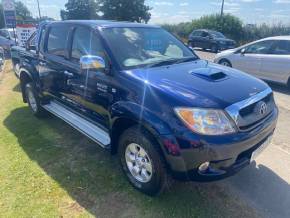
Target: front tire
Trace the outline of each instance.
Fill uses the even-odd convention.
[[[148,195],[153,196],[160,194],[164,191],[168,184],[168,176],[166,170],[165,163],[158,149],[156,149],[156,145],[155,141],[151,135],[147,131],[143,130],[138,130],[138,126],[135,126],[125,131],[120,138],[118,152],[120,161],[124,172],[127,178],[134,188]]]
[[[230,63],[231,62],[225,59],[223,59],[219,61],[219,64],[227,67],[232,67],[232,64]]]
[[[25,86],[25,96],[28,104],[33,114],[38,117],[42,117],[46,115],[47,114],[45,110],[42,107],[40,103],[40,100],[36,93],[33,83],[27,83]]]

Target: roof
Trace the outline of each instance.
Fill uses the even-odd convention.
[[[64,21],[60,21],[52,22],[54,24],[63,24],[67,23],[74,24],[80,24],[89,26],[94,28],[99,27],[105,27],[103,28],[110,27],[144,27],[158,28],[158,26],[145,24],[141,23],[137,23],[121,21],[102,20],[68,20]]]
[[[270,39],[275,40],[290,40],[290,35],[287,35],[283,36],[279,36],[269,37],[262,40],[268,39],[272,40]]]

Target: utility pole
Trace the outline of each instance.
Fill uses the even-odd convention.
[[[221,16],[223,16],[224,12],[224,0],[222,0],[221,12]]]
[[[41,14],[40,9],[39,0],[37,0],[38,9],[39,17],[39,21],[41,18]]]

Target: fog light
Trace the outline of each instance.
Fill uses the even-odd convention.
[[[199,169],[200,172],[202,172],[206,171],[209,167],[210,163],[209,162],[205,162],[201,164],[198,169]]]

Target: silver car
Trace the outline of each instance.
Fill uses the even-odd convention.
[[[216,55],[214,62],[223,65],[230,67],[236,68],[264,80],[276,82],[290,86],[290,36],[277,36],[263,39],[245,45],[238,48],[224,51]]]

